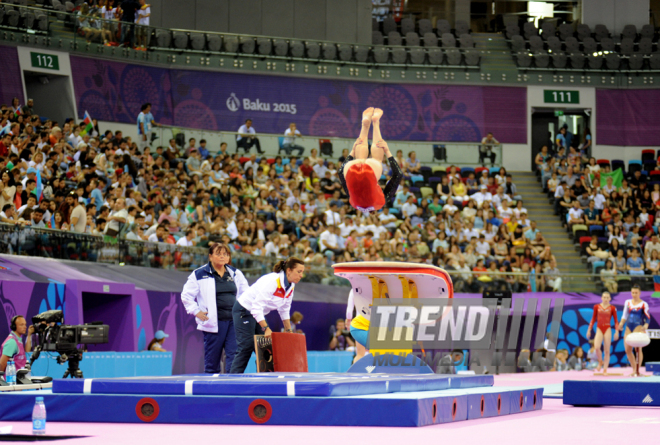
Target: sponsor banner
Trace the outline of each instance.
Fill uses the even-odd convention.
[[[454,142],[477,142],[489,131],[500,141],[506,143],[526,143],[526,87],[499,87],[396,84],[220,72],[180,70],[130,64],[72,56],[74,85],[78,109],[101,120],[135,123],[143,103],[152,102],[152,113],[158,123],[209,130],[235,131],[250,117],[257,132],[282,134],[294,121],[303,135],[356,138],[359,133],[362,110],[370,106],[383,108],[382,132],[385,139]]]

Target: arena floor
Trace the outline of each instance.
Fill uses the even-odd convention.
[[[545,397],[543,410],[498,418],[475,420],[416,428],[333,427],[197,425],[80,423],[49,422],[47,427],[48,435],[80,435],[89,437],[71,440],[71,444],[134,444],[155,443],[162,445],[188,443],[192,440],[198,443],[213,443],[217,440],[241,443],[254,440],[264,441],[270,445],[298,443],[302,444],[375,443],[393,444],[410,443],[410,439],[432,441],[442,438],[443,443],[459,443],[463,445],[482,445],[488,442],[527,445],[531,443],[537,444],[578,443],[580,437],[588,437],[591,443],[607,443],[629,435],[633,424],[636,437],[656,437],[660,422],[660,416],[657,408],[645,407],[612,407],[588,408],[562,405],[562,399]],[[558,373],[510,374],[495,376],[495,386],[520,386],[543,385],[547,394],[560,393],[563,380],[580,380],[605,379],[594,375],[589,371],[571,371]],[[31,422],[0,422],[0,427],[14,425],[13,434],[31,434]]]

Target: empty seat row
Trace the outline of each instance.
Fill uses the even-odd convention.
[[[548,40],[552,37],[558,37],[561,41],[565,41],[570,38],[576,38],[581,42],[593,37],[598,43],[605,39],[611,38],[611,33],[605,25],[600,24],[596,25],[593,31],[588,25],[584,24],[572,25],[574,24],[564,23],[555,28],[554,22],[543,22],[541,30],[537,29],[533,22],[527,22],[523,24],[522,32],[518,24],[508,24],[506,30],[507,39],[512,39],[512,37],[517,35],[529,40],[534,36],[540,36],[544,40]],[[642,26],[641,30],[638,32],[635,25],[626,25],[621,32],[620,39],[631,39],[634,41],[645,38],[653,41],[656,36],[655,28],[650,23]]]
[[[374,18],[372,21],[372,31],[381,31],[383,35],[387,35],[391,32],[400,32],[403,36],[411,32],[417,32],[420,36],[429,33],[433,33],[433,29],[432,22],[428,19],[421,19],[415,23],[415,19],[411,18],[405,18],[401,19],[401,25],[399,29],[394,18],[387,18],[382,21],[382,30],[379,22]],[[470,34],[470,28],[467,22],[463,20],[457,20],[454,31],[455,36],[459,36],[463,34]],[[447,33],[452,33],[450,22],[444,19],[439,19],[436,24],[437,28],[437,35],[441,35]]]
[[[440,42],[442,47],[449,48],[457,47],[457,43],[459,43],[461,48],[475,48],[475,43],[473,37],[469,34],[463,34],[458,38],[458,42],[454,35],[449,33],[443,33],[440,40],[435,33],[424,33],[422,40],[417,33],[410,32],[405,35],[405,46],[412,47],[422,46],[429,47],[438,47]],[[400,46],[404,43],[401,34],[395,31],[391,31],[387,37],[387,45],[392,46]],[[377,45],[385,45],[385,39],[380,31],[372,31],[372,44]]]
[[[450,65],[459,65],[463,63],[469,66],[478,66],[481,57],[477,50],[469,49],[462,52],[457,49],[451,49],[444,51],[439,48],[405,48],[371,47],[359,45],[320,43],[316,42],[288,41],[281,39],[258,38],[233,36],[223,36],[216,34],[192,33],[159,29],[156,33],[154,45],[159,48],[171,48],[183,50],[241,53],[269,56],[334,60],[365,63],[369,62],[403,64],[426,64],[439,65],[445,62]]]
[[[551,37],[545,42],[538,36],[534,36],[526,43],[521,36],[513,36],[511,43],[512,49],[516,52],[522,51],[529,46],[530,51],[540,51],[546,49],[551,52],[564,51],[571,53],[582,52],[586,54],[591,54],[599,51],[608,52],[617,52],[617,45],[612,38],[603,38],[599,43],[593,37],[586,37],[581,43],[574,37],[567,38],[564,42],[560,41],[558,37]],[[650,38],[644,37],[637,44],[631,38],[623,38],[619,45],[619,52],[624,55],[631,55],[636,52],[644,54],[650,54],[655,51],[657,47]],[[637,45],[637,51],[634,50]]]
[[[547,68],[551,67],[558,68],[589,69],[601,69],[618,70],[622,69],[635,70],[643,70],[647,59],[650,70],[655,70],[660,69],[660,53],[654,53],[649,57],[636,53],[628,57],[623,57],[616,53],[610,53],[602,56],[598,55],[590,55],[557,53],[549,54],[544,51],[533,53],[525,52],[516,54],[516,61],[519,67],[524,68],[529,68],[533,65],[537,68]]]
[[[3,25],[11,27],[42,31],[48,31],[48,27],[49,23],[47,15],[43,12],[19,7],[14,7],[6,4],[4,7],[0,7],[0,25]]]

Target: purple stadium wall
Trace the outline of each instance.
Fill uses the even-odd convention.
[[[283,76],[168,69],[72,56],[74,86],[80,119],[87,110],[92,117],[100,120],[134,123],[143,103],[150,101],[155,120],[164,124],[212,130],[236,131],[247,117],[254,119],[255,130],[265,133],[282,133],[291,122],[296,122],[302,134],[321,136],[356,137],[359,132],[359,123],[362,110],[369,106],[378,106],[386,111],[382,131],[385,139],[431,141],[478,141],[491,130],[502,143],[526,143],[526,89],[522,87],[500,87],[394,84],[287,77]]]
[[[21,104],[24,104],[22,81],[17,49],[14,47],[0,46],[0,61],[2,61],[2,67],[0,70],[0,104],[11,105],[12,98],[18,97]]]
[[[46,259],[0,255],[0,340],[8,335],[9,322],[14,315],[21,314],[30,318],[36,314],[51,309],[63,309],[68,325],[101,320],[110,325],[111,345],[90,345],[90,351],[108,350],[123,351],[136,351],[144,349],[158,329],[171,334],[164,347],[173,352],[173,374],[196,373],[203,371],[203,335],[197,330],[193,317],[185,313],[180,297],[180,289],[174,289],[170,292],[139,289],[133,284],[104,280],[82,273],[66,263]],[[593,305],[601,300],[596,294],[581,294],[531,293],[527,294],[514,294],[514,300],[538,298],[537,315],[542,298],[565,298],[565,304],[559,335],[559,348],[572,349],[586,344],[586,330],[591,317]],[[326,350],[329,340],[329,328],[337,318],[344,318],[345,304],[308,301],[294,301],[292,311],[300,311],[305,317],[300,327],[306,334],[308,350]],[[651,297],[651,292],[643,292],[642,297],[649,303],[653,320],[650,328],[657,328],[660,317],[660,299]],[[626,363],[623,351],[623,341],[613,343],[614,350],[612,364]],[[268,314],[268,322],[275,330],[279,330],[281,323],[276,313]],[[628,295],[620,294],[614,297],[613,302],[621,315],[621,308]],[[456,298],[479,297],[475,294],[457,294]],[[301,293],[306,284],[301,282]],[[162,271],[166,275],[172,272]]]
[[[597,125],[597,142],[601,145],[626,146],[657,146],[660,139],[660,114],[657,109],[660,101],[660,89],[627,89],[623,90],[603,89],[598,89],[596,93]]]

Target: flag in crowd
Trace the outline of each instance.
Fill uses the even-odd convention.
[[[21,108],[20,104],[14,113],[14,117],[17,117],[21,115],[22,113]]]
[[[653,276],[654,286],[654,292],[652,293],[652,297],[655,298],[656,298],[660,297],[660,275],[655,275]]]
[[[36,187],[33,191],[35,194],[37,198],[37,203],[40,203],[42,199],[43,191],[43,185],[40,171],[37,167],[36,180]]]
[[[601,187],[607,186],[607,177],[611,177],[613,181],[613,185],[616,187],[621,187],[623,178],[624,178],[623,172],[621,168],[620,168],[612,172],[606,173],[600,171],[600,183]],[[592,173],[591,177],[592,183],[595,177]]]
[[[0,130],[0,136],[2,136],[10,132],[11,126],[11,121],[8,120],[6,125],[1,129]]]
[[[89,133],[93,130],[93,124],[92,119],[88,112],[86,110],[85,113],[83,122],[84,126],[84,127],[80,133],[80,136],[83,136]]]

